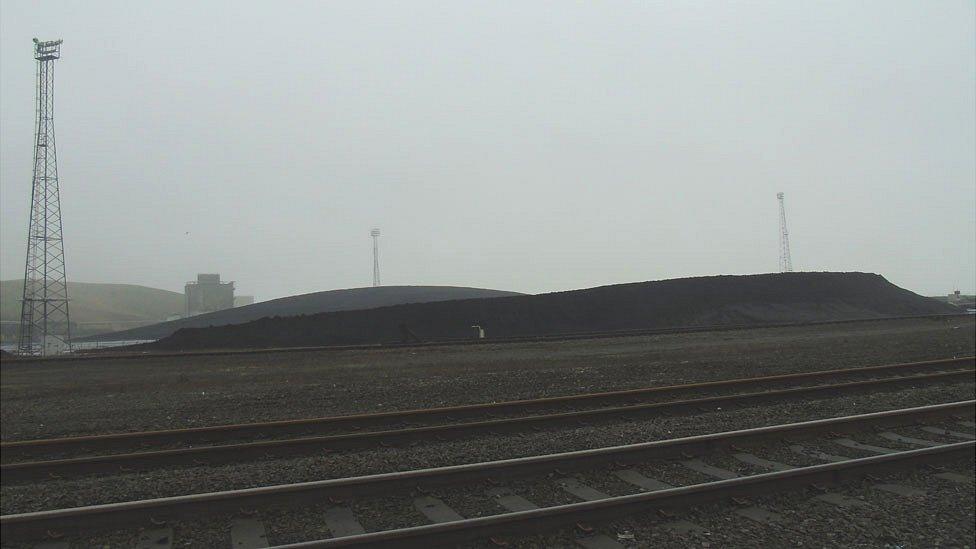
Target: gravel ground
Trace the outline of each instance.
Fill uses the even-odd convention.
[[[947,320],[902,320],[723,332],[555,342],[364,351],[326,351],[225,356],[123,359],[25,364],[6,362],[0,365],[0,423],[2,440],[9,440],[184,427],[474,403],[837,368],[972,355],[976,352],[976,332],[973,317]]]
[[[966,484],[957,484],[934,477],[935,471],[920,468],[914,471],[882,474],[880,478],[829,488],[868,504],[862,509],[844,510],[812,499],[818,492],[802,490],[749,499],[744,503],[720,503],[665,513],[640,513],[605,523],[591,524],[598,532],[616,539],[618,534],[633,535],[634,539],[620,540],[628,547],[679,547],[762,546],[965,547],[973,535],[974,513],[972,463],[964,460],[948,464],[947,469],[970,477]],[[460,488],[442,487],[429,492],[399,493],[381,497],[339,503],[350,506],[367,531],[379,531],[428,523],[413,506],[413,499],[425,494],[440,498],[466,519],[505,512],[485,493],[489,485],[484,483]],[[266,525],[270,543],[274,545],[330,537],[321,517],[334,502],[291,510],[267,510],[252,514]],[[172,523],[177,547],[226,547],[229,543],[229,525],[234,516],[218,516],[206,521]],[[547,476],[503,483],[512,491],[543,507],[581,501],[558,487],[558,472]],[[678,486],[707,482],[715,479],[682,466],[681,459],[651,461],[633,466],[647,476]],[[607,466],[570,475],[584,484],[616,497],[640,491],[610,474],[617,466]],[[515,547],[571,547],[582,533],[568,529],[509,541]],[[129,529],[71,541],[80,547],[130,547],[140,532]],[[755,505],[781,515],[782,521],[774,524],[758,524],[736,515],[734,510],[745,505]],[[746,475],[761,472],[723,453],[704,456],[704,462]],[[924,497],[906,497],[882,492],[871,486],[887,481],[927,491]],[[773,445],[754,450],[758,456],[797,465],[809,465],[795,455],[781,457],[782,448]],[[675,534],[664,526],[675,520],[687,520],[705,529],[701,533]],[[809,444],[846,455],[853,454],[825,439]],[[863,443],[871,438],[869,431],[852,436]],[[489,547],[489,543],[478,540],[467,547]],[[249,510],[235,516],[252,515]]]
[[[969,548],[976,546],[976,520],[973,482],[958,484],[933,477],[933,471],[918,470],[880,475],[880,480],[867,480],[829,489],[864,502],[864,508],[844,509],[814,499],[815,491],[794,491],[749,499],[748,503],[782,515],[782,521],[774,524],[760,524],[736,515],[734,511],[740,506],[729,503],[713,504],[680,511],[673,518],[647,512],[595,526],[596,532],[617,539],[618,534],[633,535],[634,540],[618,540],[627,547],[683,548],[694,547],[833,547],[912,548],[948,547]],[[507,540],[512,547],[574,547],[581,533],[566,528],[558,532]],[[872,488],[880,482],[894,483],[925,490],[927,495],[920,497],[904,497]],[[675,520],[687,520],[705,528],[701,533],[675,534],[664,526]],[[972,477],[974,462],[967,460],[949,464],[947,470]],[[486,542],[477,542],[467,547],[492,547]]]
[[[636,406],[644,404],[696,399],[749,392],[765,392],[863,380],[876,379],[879,375],[856,368],[829,378],[814,380],[773,382],[762,387],[744,390],[731,387],[683,390],[678,394],[650,395],[642,398],[636,397],[606,405],[588,401],[535,408],[530,412],[532,416],[598,409],[614,406]],[[145,446],[135,443],[128,446],[117,446],[109,449],[87,448],[65,452],[33,452],[27,457],[8,452],[0,456],[0,462],[4,464],[25,461],[66,459],[97,455],[104,455],[203,446],[208,443],[193,443],[174,441],[168,443]],[[362,429],[339,428],[307,430],[276,436],[256,436],[232,438],[223,438],[211,444],[218,445],[314,436],[329,436],[345,434],[440,425],[456,423],[447,419],[426,422],[413,420],[408,423],[400,420],[392,420],[386,424],[380,424]],[[515,411],[490,414],[482,418],[469,418],[458,421],[465,422],[522,417],[526,414]],[[633,413],[636,417],[642,414],[658,416],[688,414],[684,411],[653,410]],[[898,376],[907,376],[935,372],[931,369],[913,369],[901,372]],[[588,423],[606,423],[617,420],[601,417],[584,419]]]
[[[716,411],[683,417],[674,417],[511,435],[503,435],[404,448],[383,448],[375,450],[293,459],[267,461],[218,467],[202,467],[46,482],[33,485],[3,486],[0,499],[3,514],[211,491],[440,466],[614,445],[842,415],[974,398],[976,387],[973,382],[874,394],[856,398],[845,397],[790,403],[731,411]],[[688,481],[666,475],[658,480],[674,484]],[[857,451],[835,447],[833,453],[852,455]],[[397,513],[393,512],[387,519],[397,521]],[[791,458],[771,458],[792,463]]]
[[[899,321],[710,334],[690,334],[619,339],[401,351],[374,351],[106,361],[86,363],[23,366],[2,365],[2,422],[4,440],[275,419],[513,399],[843,367],[922,360],[974,354],[973,318],[950,321]],[[403,448],[389,448],[223,466],[158,471],[0,488],[2,514],[458,464],[614,445],[974,398],[975,383],[957,383],[766,406],[470,439]],[[825,540],[815,533],[837,531],[837,544],[878,546],[856,533],[857,516],[848,520],[823,512],[808,520],[798,510],[791,517],[801,530],[775,534],[742,527],[724,506],[705,512],[717,522],[703,525],[724,537],[703,537],[699,542],[717,545],[781,545],[783,540]],[[880,524],[899,539],[922,540],[940,531],[933,519],[915,518],[929,511],[909,505],[897,506],[886,493],[881,512],[865,515],[872,525]],[[300,510],[262,510],[272,544],[321,537],[323,507]],[[420,515],[409,502],[415,494],[397,494],[387,498],[352,502],[358,518],[371,530],[419,523]],[[217,547],[229,544],[226,518],[174,523],[180,547]],[[607,533],[630,529],[644,546],[688,546],[688,538],[677,538],[656,527],[657,518],[610,524]],[[972,488],[963,497],[943,490],[930,495],[932,512],[970,525],[973,513]],[[552,505],[576,500],[550,483],[538,480],[507,484],[537,504]],[[676,485],[710,480],[671,461],[637,465],[646,475]],[[498,512],[497,504],[484,501],[483,485],[474,500],[453,489],[438,493],[467,516]],[[77,547],[132,547],[137,531],[119,531],[75,541]],[[521,546],[572,546],[574,532],[520,540]],[[597,473],[578,476],[613,495],[629,487]],[[762,456],[801,466],[805,458],[775,447]],[[813,446],[850,456],[857,452],[822,441]],[[910,436],[938,439],[913,427],[898,432]],[[914,523],[925,532],[915,537],[901,531]],[[786,506],[799,500],[793,495],[768,503]],[[719,457],[714,466],[743,467]],[[958,525],[948,529],[952,536],[968,532]],[[865,439],[892,448],[892,440]]]

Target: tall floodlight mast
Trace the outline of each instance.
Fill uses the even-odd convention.
[[[789,241],[789,237],[787,227],[783,192],[778,192],[777,196],[779,204],[780,224],[780,272],[792,272],[793,270],[790,252]]]
[[[378,287],[381,285],[380,276],[378,252],[378,239],[380,235],[380,231],[378,228],[374,228],[369,232],[372,238],[373,250],[373,287]]]
[[[47,355],[70,351],[70,330],[58,176],[53,117],[54,111],[54,61],[59,59],[62,40],[41,41],[34,37],[34,56],[37,62],[36,73],[36,95],[37,101],[32,192],[18,352],[27,355]]]

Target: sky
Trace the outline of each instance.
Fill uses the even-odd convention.
[[[382,283],[474,286],[536,293],[678,277],[775,272],[779,261],[778,191],[784,193],[795,270],[877,272],[898,285],[926,295],[976,291],[976,8],[970,0],[767,2],[540,2],[536,1],[346,2],[48,2],[4,0],[0,8],[0,279],[23,277],[31,183],[35,72],[31,38],[65,40],[56,67],[56,128],[68,278],[75,281],[138,284],[178,291],[200,272],[216,272],[259,300],[321,290],[368,286],[372,280],[370,228],[379,226]]]

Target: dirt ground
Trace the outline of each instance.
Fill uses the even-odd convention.
[[[933,359],[976,354],[976,328],[972,316],[947,319],[919,319],[720,332],[554,342],[361,351],[321,351],[214,356],[114,359],[36,363],[4,362],[0,368],[0,423],[3,440],[10,440],[220,424],[471,403],[805,371]]]

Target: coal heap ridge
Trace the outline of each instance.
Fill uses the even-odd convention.
[[[81,341],[146,340],[164,338],[183,328],[202,328],[243,323],[267,317],[305,315],[339,311],[376,308],[411,303],[419,303],[477,298],[491,298],[503,296],[524,295],[513,292],[476,288],[441,286],[383,286],[381,287],[357,288],[325,291],[292,296],[141,327],[82,338]]]
[[[668,328],[687,326],[760,324],[861,319],[898,316],[958,313],[956,308],[895,286],[879,275],[867,273],[805,272],[734,276],[716,276],[633,283],[546,294],[407,304],[364,310],[343,311],[301,316],[263,318],[246,324],[180,330],[169,337],[143,347],[151,349],[180,350],[258,348],[387,343],[401,341],[403,325],[424,341],[473,337],[472,325],[482,325],[489,338]]]

